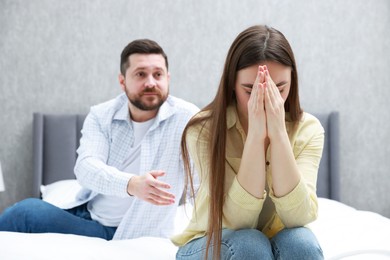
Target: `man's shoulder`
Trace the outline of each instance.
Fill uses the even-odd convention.
[[[121,94],[116,97],[110,100],[98,104],[91,107],[86,120],[90,122],[94,121],[100,125],[100,127],[104,128],[110,126],[114,119],[118,117],[118,114],[121,114],[124,109],[124,107],[127,107],[127,99],[125,95]],[[124,118],[127,116],[123,116]],[[126,111],[128,114],[127,110]]]
[[[117,107],[121,107],[126,101],[127,100],[124,93],[123,93],[111,99],[98,104],[92,106],[93,109],[104,110],[105,110]]]
[[[94,112],[95,114],[106,115],[110,114],[114,114],[117,112],[116,111],[120,110],[127,101],[126,96],[123,94],[121,94],[116,97],[107,101],[97,104],[91,107],[91,112]]]
[[[188,113],[193,115],[199,111],[199,108],[194,104],[181,98],[176,97],[171,95],[169,95],[166,101],[169,105],[171,107],[175,109],[176,113]]]

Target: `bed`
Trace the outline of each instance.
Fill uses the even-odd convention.
[[[330,260],[341,259],[390,259],[390,219],[373,212],[358,210],[340,202],[339,171],[339,116],[337,112],[322,114],[314,114],[319,118],[325,129],[326,135],[323,157],[320,166],[317,189],[319,200],[319,216],[317,220],[309,225],[316,235],[323,249],[325,258]],[[51,233],[37,234],[28,234],[9,232],[0,232],[0,259],[133,259],[175,259],[176,248],[168,239],[151,237],[144,237],[136,239],[108,241],[98,238]],[[71,115],[34,113],[33,128],[34,166],[34,196],[39,197],[56,205],[65,205],[75,194],[80,188],[73,174],[73,168],[76,158],[76,151],[80,137],[80,130],[86,115]],[[175,221],[175,233],[185,228],[191,214],[191,205],[180,205]]]

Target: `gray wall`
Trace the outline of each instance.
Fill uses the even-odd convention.
[[[1,138],[0,155],[7,192],[0,193],[0,211],[10,204],[30,196],[32,191],[32,115],[33,111],[60,113],[86,113],[91,105],[110,99],[121,92],[117,80],[120,52],[128,42],[137,38],[152,38],[163,46],[169,57],[172,80],[171,93],[202,106],[206,105],[214,96],[226,53],[232,41],[239,32],[252,24],[265,23],[280,30],[286,35],[295,51],[300,77],[300,92],[303,106],[306,111],[313,112],[337,110],[341,113],[341,190],[342,201],[360,209],[376,211],[390,217],[390,204],[387,200],[390,187],[390,148],[389,144],[390,118],[386,103],[390,97],[390,33],[390,2],[386,0],[325,0],[263,1],[189,0],[185,1],[119,0],[104,1],[80,0],[0,0],[0,126]]]

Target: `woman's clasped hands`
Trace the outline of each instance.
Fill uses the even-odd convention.
[[[258,138],[265,139],[268,137],[271,140],[280,133],[286,133],[285,126],[285,119],[284,100],[281,95],[278,88],[272,79],[266,65],[260,65],[258,68],[256,79],[253,85],[251,95],[248,102],[248,134],[258,134]]]

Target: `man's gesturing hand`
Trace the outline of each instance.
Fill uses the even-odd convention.
[[[157,178],[162,176],[166,173],[163,171],[152,171],[140,176],[133,176],[130,180],[127,187],[127,192],[131,195],[133,195],[139,198],[155,205],[170,205],[175,203],[175,197],[173,194],[166,191],[163,189],[169,189],[171,188],[169,184],[157,180]]]

